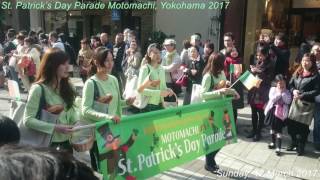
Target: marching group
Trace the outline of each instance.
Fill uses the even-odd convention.
[[[24,114],[23,123],[28,127],[43,133],[52,134],[51,146],[58,150],[63,149],[72,154],[73,150],[69,140],[74,124],[82,117],[92,123],[104,120],[114,123],[121,123],[122,108],[127,107],[133,113],[143,113],[166,108],[165,102],[176,102],[176,95],[184,95],[183,105],[191,104],[193,84],[201,84],[201,96],[204,101],[220,98],[227,95],[234,96],[233,103],[235,123],[238,117],[237,109],[244,108],[244,100],[243,85],[237,81],[241,77],[242,67],[232,71],[230,66],[242,64],[241,54],[237,50],[233,33],[224,33],[224,47],[220,52],[215,50],[214,44],[210,41],[202,42],[200,34],[196,33],[183,42],[183,49],[181,53],[177,52],[175,39],[167,39],[160,45],[155,43],[149,45],[143,58],[134,30],[127,29],[115,36],[114,45],[110,40],[108,34],[104,33],[81,40],[81,48],[77,55],[70,44],[66,40],[65,35],[52,32],[48,34],[22,31],[16,33],[15,29],[9,29],[6,34],[6,40],[0,43],[0,61],[2,66],[0,82],[1,87],[4,83],[4,76],[17,82],[21,90],[28,91],[29,94]],[[271,142],[268,148],[275,149],[277,154],[281,156],[281,140],[283,127],[287,126],[292,142],[287,150],[297,150],[297,155],[302,155],[309,132],[309,126],[314,118],[314,141],[316,148],[320,149],[320,98],[316,98],[319,93],[320,43],[303,44],[298,56],[294,67],[289,67],[290,52],[285,34],[281,33],[277,34],[274,39],[270,33],[262,33],[254,48],[254,54],[250,61],[249,71],[254,75],[262,80],[260,85],[249,90],[248,99],[252,112],[252,132],[247,136],[255,141],[259,141],[261,137],[261,130],[266,123],[271,125]],[[77,93],[69,80],[70,72],[79,68],[79,75],[84,83],[80,104],[76,102]],[[39,111],[42,107],[51,114],[59,114],[58,122],[54,123],[48,123],[40,120]],[[217,172],[218,168],[214,158],[218,151],[206,154],[206,162],[205,169],[212,172]],[[94,170],[99,170],[97,142],[90,150],[91,164]],[[19,136],[14,139],[2,139],[1,146],[7,142],[18,142]],[[41,107],[41,100],[44,96],[45,106]]]

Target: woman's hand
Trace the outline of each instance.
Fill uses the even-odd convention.
[[[121,121],[120,117],[116,116],[114,116],[110,119],[116,124],[120,123],[120,119]]]
[[[47,111],[53,114],[59,114],[64,110],[64,106],[62,105],[53,105],[51,106],[46,108]]]
[[[130,98],[126,99],[126,104],[128,105],[132,105],[136,98],[137,97],[128,97]]]
[[[167,88],[167,91],[169,91],[169,96],[173,96],[175,94],[173,90],[169,88]]]
[[[197,72],[197,70],[196,69],[192,69],[191,72],[192,75],[195,76]]]
[[[56,124],[54,128],[55,131],[59,133],[65,134],[69,134],[73,132],[72,128],[74,127],[69,125]]]
[[[293,98],[296,99],[300,99],[301,98],[300,93],[300,91],[298,90],[293,90]]]
[[[112,101],[112,95],[110,94],[105,95],[107,96],[103,96],[98,98],[98,102],[108,104]]]
[[[167,90],[164,90],[160,92],[160,96],[162,97],[166,97],[170,95],[171,93],[171,92]]]

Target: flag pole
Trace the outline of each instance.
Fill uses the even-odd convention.
[[[232,88],[239,80],[240,82],[240,78],[239,78],[228,88]]]

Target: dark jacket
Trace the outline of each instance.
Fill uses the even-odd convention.
[[[202,74],[204,67],[204,62],[202,58],[201,57],[199,61],[195,61],[191,60],[187,62],[187,67],[189,70],[187,72],[188,77],[188,81],[186,91],[191,92],[192,90],[192,85],[195,84],[201,84],[202,78]],[[197,70],[197,71],[196,75],[192,75],[191,70],[193,69]]]
[[[276,57],[275,62],[275,74],[281,74],[285,76],[289,75],[288,74],[289,64],[290,52],[288,48],[284,47],[283,48],[277,47],[273,45],[272,44],[271,48],[273,52],[274,52]]]
[[[271,83],[274,77],[274,66],[273,62],[269,59],[264,60],[266,61],[260,62],[256,62],[255,67],[258,68],[259,72],[256,72],[252,74],[255,75],[259,77],[262,81],[259,87],[260,88],[255,88],[255,87],[250,90],[248,96],[248,102],[252,105],[257,105],[257,104],[262,106],[268,102],[268,97],[269,91],[271,87]]]
[[[122,66],[122,62],[124,58],[125,52],[125,43],[124,42],[114,45],[113,49],[114,61],[115,65],[114,68],[117,72],[121,72],[123,71]]]
[[[300,99],[309,102],[314,102],[314,98],[319,94],[319,90],[320,86],[319,87],[320,78],[318,73],[314,74],[309,76],[303,77],[300,75],[299,76],[295,75],[292,77],[289,83],[289,88],[292,93],[294,89],[295,90],[299,90],[301,94],[302,98]]]

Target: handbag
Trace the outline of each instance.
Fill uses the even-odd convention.
[[[303,124],[310,125],[312,121],[314,113],[315,105],[314,103],[303,101],[298,99],[294,99],[291,104],[288,116],[289,119],[299,122]]]
[[[183,75],[175,82],[177,85],[187,87],[188,80],[188,76],[185,74]]]
[[[27,68],[27,75],[30,76],[35,76],[36,74],[36,65],[32,59]]]
[[[108,113],[108,109],[109,105],[106,103],[102,103],[98,101],[97,101],[100,96],[99,90],[97,85],[96,81],[92,79],[92,80],[94,84],[94,100],[92,108],[96,111],[102,113],[106,113],[106,114]]]
[[[192,88],[191,99],[190,104],[194,104],[202,102],[203,100],[200,94],[201,94],[202,88],[202,86],[198,84],[193,84]]]
[[[136,95],[136,93],[135,92],[138,80],[138,77],[135,75],[133,75],[129,80],[129,77],[125,86],[125,89],[123,93],[123,98],[126,99],[130,98],[131,97],[135,97]]]
[[[176,94],[173,94],[175,95],[169,96],[164,98],[164,100],[162,104],[164,108],[170,108],[177,107],[178,105],[178,99]]]
[[[48,134],[35,130],[25,126],[23,122],[23,114],[25,110],[26,104],[27,103],[21,102],[20,101],[18,108],[15,110],[13,110],[13,115],[11,118],[16,122],[18,122],[18,126],[20,131],[21,138],[20,139],[20,144],[29,145],[31,145],[37,147],[48,147],[51,143],[53,135],[52,134]],[[37,115],[36,113],[36,118],[42,121],[43,121],[56,124],[57,120],[59,116],[48,112],[47,111],[42,109],[46,104],[44,90],[44,89],[41,84],[41,95]]]
[[[283,121],[287,118],[288,115],[287,110],[286,111],[284,105],[276,104],[275,107],[274,115],[278,118]]]

